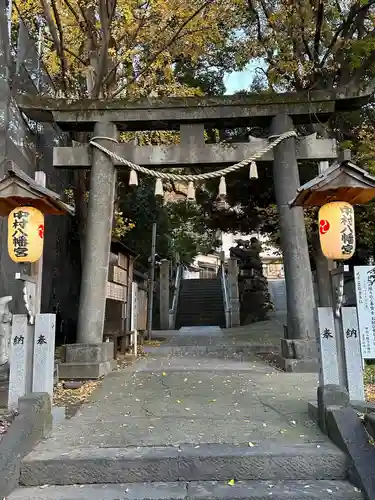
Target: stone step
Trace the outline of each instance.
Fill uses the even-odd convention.
[[[199,310],[202,311],[211,310],[215,311],[220,310],[224,310],[224,305],[222,301],[218,302],[212,302],[208,299],[207,302],[198,301],[194,300],[188,300],[190,301],[180,302],[179,305],[178,310],[186,310],[192,312]]]
[[[214,309],[208,309],[203,306],[199,306],[192,303],[190,311],[186,307],[178,309],[178,315],[189,316],[209,316],[207,317],[215,316],[219,316],[224,314],[224,308],[222,305],[220,308]]]
[[[192,302],[195,304],[206,305],[215,305],[215,306],[224,304],[223,303],[223,299],[220,297],[215,297],[209,296],[205,297],[199,296],[195,296],[191,295],[193,296],[180,297],[179,304],[181,306],[185,305]]]
[[[220,286],[210,286],[208,287],[184,287],[180,289],[180,295],[191,294],[194,292],[207,295],[209,294],[216,295],[220,295],[222,294],[222,290]]]
[[[260,482],[256,481],[238,482],[232,486],[225,482],[196,482],[152,483],[104,484],[73,486],[56,486],[29,488],[21,488],[12,493],[7,499],[12,500],[116,500],[120,499],[133,500],[262,500],[269,499],[277,500],[363,500],[362,494],[348,482],[338,481],[320,480],[322,481],[302,481]]]
[[[24,459],[21,466],[20,484],[24,486],[61,485],[104,483],[121,483],[191,481],[224,481],[232,479],[242,480],[342,480],[347,478],[347,458],[342,452],[329,443],[316,444],[312,443],[293,445],[278,442],[268,441],[253,447],[222,444],[181,445],[177,447],[167,446],[161,447],[97,448],[81,448],[39,452],[35,450]]]
[[[205,290],[199,289],[186,289],[180,291],[180,298],[181,300],[187,297],[193,297],[197,299],[200,298],[218,298],[222,297],[222,293],[220,289],[203,289]]]
[[[203,320],[199,321],[198,319],[194,319],[190,320],[178,320],[176,321],[176,325],[178,328],[183,327],[205,326],[210,326],[214,324],[224,328],[226,327],[225,320],[220,320],[216,319],[210,320]]]
[[[164,356],[168,355],[181,356],[188,354],[221,357],[235,356],[233,357],[241,356],[245,357],[250,356],[254,353],[262,352],[263,353],[274,352],[279,349],[279,345],[261,344],[255,344],[242,346],[238,345],[231,346],[226,345],[212,344],[207,343],[207,345],[162,345],[159,347],[152,347],[146,346],[143,348],[144,352],[151,354],[154,356]]]
[[[204,286],[200,285],[196,285],[190,286],[192,285],[186,286],[187,285],[181,286],[180,291],[182,293],[187,292],[192,290],[205,291],[215,291],[219,293],[223,292],[222,291],[222,288],[220,283],[215,283]]]
[[[221,285],[221,280],[218,278],[213,278],[209,279],[192,279],[184,280],[186,279],[181,280],[181,286],[207,286],[215,284],[217,284]]]
[[[224,304],[211,304],[207,303],[207,305],[200,302],[199,303],[195,302],[187,302],[184,304],[180,304],[176,312],[180,312],[180,311],[192,314],[210,313],[214,313],[224,311]]]
[[[197,321],[199,320],[207,322],[207,321],[211,321],[212,322],[207,324],[210,325],[218,325],[225,320],[225,315],[218,312],[217,313],[209,314],[204,314],[198,315],[200,314],[189,315],[185,313],[186,314],[178,314],[177,318],[177,322],[186,321],[184,320],[191,321]],[[216,322],[214,321],[216,318]]]
[[[186,302],[185,304],[181,304],[178,309],[178,312],[184,312],[192,314],[201,314],[202,312],[209,313],[214,313],[224,311],[224,307],[222,302],[215,304],[207,303],[207,305],[201,302],[196,302],[190,303]]]
[[[212,322],[208,324],[215,324],[215,325],[225,320],[225,315],[219,311],[215,312],[211,313],[213,314],[205,313],[190,314],[186,313],[182,314],[178,314],[177,319],[180,322],[184,320],[200,320],[205,321],[217,319],[219,321],[217,322]]]
[[[179,303],[179,307],[190,305],[191,307],[191,304],[197,305],[203,307],[212,306],[210,307],[215,306],[215,307],[219,306],[223,307],[223,301],[220,297],[220,299],[216,299],[215,297],[209,297],[205,298],[201,297],[187,297],[185,298],[180,298]]]
[[[179,327],[200,326],[206,326],[217,325],[221,327],[225,326],[225,316],[212,315],[214,316],[204,317],[194,316],[190,317],[186,316],[177,316],[176,322]]]

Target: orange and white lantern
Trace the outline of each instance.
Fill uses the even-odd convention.
[[[44,216],[42,212],[35,208],[31,207],[19,207],[10,212],[8,219],[8,250],[10,258],[15,262],[23,262],[32,263],[37,261],[42,257],[44,241]]]
[[[319,232],[321,248],[323,253],[327,259],[334,260],[348,260],[354,255],[355,249],[355,222],[353,206],[346,202],[331,202],[322,206],[319,211]]]

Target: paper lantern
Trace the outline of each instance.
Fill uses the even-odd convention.
[[[8,219],[8,251],[11,259],[15,262],[35,262],[41,258],[43,252],[44,234],[44,216],[42,212],[35,208],[31,207],[19,207],[10,212]]]
[[[355,228],[354,209],[348,202],[331,202],[322,206],[319,211],[319,231],[321,248],[324,255],[331,260],[345,260],[349,259],[354,255],[355,249]]]

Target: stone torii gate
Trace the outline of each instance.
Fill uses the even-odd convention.
[[[75,101],[23,95],[17,98],[17,104],[30,119],[41,122],[54,122],[65,131],[91,132],[97,142],[124,158],[143,167],[205,166],[219,168],[238,162],[267,146],[269,140],[250,137],[249,142],[230,144],[205,144],[204,129],[208,126],[220,129],[250,126],[270,127],[270,134],[274,138],[294,129],[294,125],[325,122],[334,112],[355,109],[367,102],[370,92],[348,95],[343,89],[336,91],[318,91],[278,94],[263,93],[244,96],[203,97],[150,99],[132,102],[125,100],[79,100]],[[275,193],[280,217],[281,237],[287,290],[288,338],[283,340],[286,355],[285,366],[286,370],[310,371],[315,362],[311,358],[316,345],[315,337],[314,294],[303,212],[302,208],[288,206],[300,186],[298,162],[331,160],[337,157],[335,140],[317,139],[315,135],[286,139],[256,162],[273,162]],[[87,144],[80,147],[54,147],[54,167],[68,169],[91,169],[91,179],[78,326],[78,343],[102,345],[111,232],[117,168],[128,168],[112,160],[107,154]],[[136,146],[132,144],[117,144],[118,131],[142,131],[146,130],[180,130],[180,144],[167,146]]]

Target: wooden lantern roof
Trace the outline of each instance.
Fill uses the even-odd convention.
[[[57,215],[74,214],[74,208],[68,205],[62,201],[60,195],[42,186],[26,174],[11,161],[7,160],[6,173],[4,177],[0,179],[0,216],[8,216],[12,210],[20,206],[31,206],[38,209],[45,214]]]
[[[375,177],[356,165],[350,160],[345,160],[341,162],[335,162],[333,165],[313,179],[302,186],[298,189],[296,198],[290,202],[290,206],[300,206],[304,207],[315,206],[319,207],[327,203],[335,201],[344,201],[354,205],[363,205],[375,198]]]

